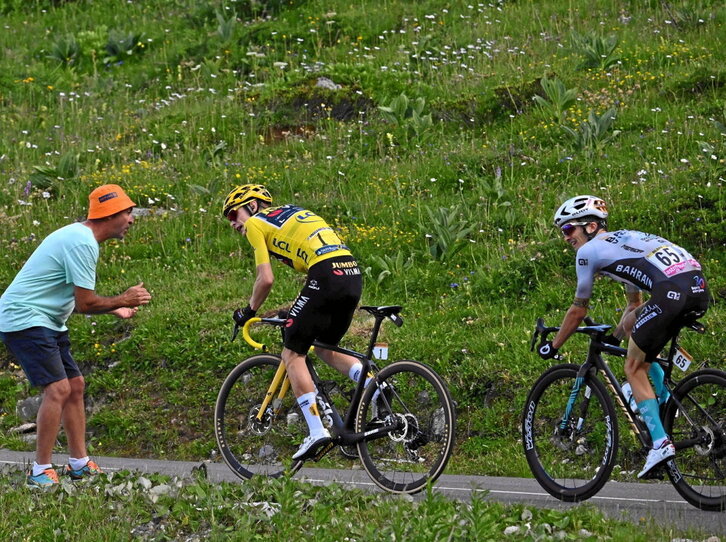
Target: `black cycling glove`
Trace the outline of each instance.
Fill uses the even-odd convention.
[[[256,315],[256,311],[252,309],[249,304],[245,308],[241,309],[236,309],[233,314],[233,319],[237,326],[242,326],[248,321]]]
[[[551,341],[547,341],[540,345],[538,349],[538,353],[541,358],[546,360],[551,359],[556,357],[558,353],[558,349],[553,347]]]

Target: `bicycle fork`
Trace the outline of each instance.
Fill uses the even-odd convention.
[[[256,417],[258,421],[262,421],[264,414],[269,406],[272,401],[273,413],[276,418],[279,415],[282,409],[283,400],[290,389],[290,382],[286,372],[286,366],[281,360],[279,366],[267,391]],[[320,404],[322,399],[321,410],[321,416],[329,416],[333,426],[342,426],[342,421],[336,411],[330,407],[330,400],[323,390],[317,390],[316,399]],[[318,380],[310,363],[308,363],[308,368],[313,378],[313,383],[317,386]],[[272,399],[277,392],[277,400],[273,402]]]
[[[559,426],[560,433],[568,429],[570,417],[576,400],[579,394],[584,381],[584,377],[578,375],[576,378],[565,408],[565,411]],[[581,429],[589,400],[590,394],[590,388],[586,386],[585,395],[585,400],[580,406],[580,410],[575,428],[578,432]]]

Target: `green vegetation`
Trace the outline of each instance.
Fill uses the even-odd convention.
[[[216,394],[226,372],[251,353],[243,343],[229,343],[232,310],[245,304],[253,282],[251,249],[220,217],[221,200],[235,183],[264,182],[277,200],[308,206],[333,222],[366,270],[364,304],[403,304],[406,326],[383,326],[392,355],[429,362],[448,382],[459,407],[459,441],[448,472],[529,476],[519,441],[520,412],[528,389],[547,364],[527,349],[536,316],[558,324],[574,293],[573,254],[550,224],[556,206],[574,193],[595,193],[610,202],[611,226],[654,231],[688,248],[704,265],[716,303],[704,320],[710,330],[705,336],[685,335],[682,343],[697,359],[722,368],[726,354],[723,301],[726,296],[726,195],[726,83],[724,33],[726,10],[721,2],[593,0],[586,5],[562,0],[496,2],[368,0],[210,1],[192,0],[106,1],[0,0],[0,292],[40,241],[53,230],[84,215],[90,189],[107,181],[123,185],[145,212],[124,240],[103,245],[97,291],[108,296],[142,280],[155,297],[131,322],[100,316],[71,318],[74,353],[88,374],[90,443],[95,454],[207,459],[215,447],[210,419]],[[32,448],[6,430],[19,425],[14,403],[30,393],[19,368],[0,352],[0,447]],[[591,304],[594,319],[615,324],[625,301],[621,286],[600,280]],[[277,265],[275,288],[264,309],[274,310],[292,302],[302,278]],[[639,458],[626,435],[615,478],[631,480]],[[359,317],[346,341],[361,348],[371,322]],[[573,361],[583,354],[586,341],[574,339],[564,349]]]
[[[48,492],[17,491],[25,482],[17,472],[1,472],[0,477],[0,500],[4,512],[0,521],[0,536],[6,540],[261,540],[269,538],[290,541],[308,540],[312,533],[319,540],[411,541],[452,540],[499,541],[505,532],[513,540],[671,540],[675,533],[649,524],[637,525],[605,519],[596,509],[584,505],[573,518],[567,511],[539,510],[520,506],[505,506],[485,501],[483,496],[476,496],[471,503],[453,501],[434,493],[416,500],[388,495],[374,495],[336,485],[322,487],[287,479],[275,480],[254,480],[244,484],[212,484],[200,477],[182,479],[156,475],[147,476],[125,472],[99,476],[97,480],[75,484],[62,477],[60,486]]]

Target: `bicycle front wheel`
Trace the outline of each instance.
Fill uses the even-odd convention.
[[[429,482],[433,483],[443,471],[453,450],[455,431],[455,408],[445,383],[434,370],[419,361],[403,360],[391,364],[378,373],[377,380],[370,383],[364,392],[356,415],[356,432],[362,432],[386,425],[396,424],[396,429],[379,438],[358,442],[358,451],[364,468],[375,483],[384,490],[395,493],[413,494],[424,489]]]
[[[681,496],[692,505],[707,511],[726,511],[726,373],[711,368],[695,372],[680,382],[673,391],[673,397],[667,405],[663,421],[665,430],[669,434],[677,449],[676,457],[666,465],[666,469],[672,483]],[[679,400],[680,408],[673,398]]]
[[[280,356],[263,354],[247,359],[232,370],[225,380],[219,392],[215,407],[215,434],[219,449],[225,462],[240,478],[248,479],[255,475],[278,477],[299,467],[301,463],[292,461],[291,457],[297,449],[295,443],[300,443],[307,434],[307,426],[291,389],[281,399],[276,392],[261,417],[259,413],[265,396],[281,361]]]
[[[548,369],[534,385],[525,404],[522,428],[523,443],[527,461],[533,474],[542,487],[551,495],[563,501],[574,502],[585,500],[596,494],[607,481],[615,463],[618,440],[618,430],[613,405],[602,382],[596,378],[577,379],[579,366],[572,364],[561,364]]]

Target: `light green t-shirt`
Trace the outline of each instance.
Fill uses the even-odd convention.
[[[0,298],[0,332],[20,331],[31,327],[42,326],[58,331],[66,331],[66,321],[75,308],[74,286],[95,291],[96,269],[99,253],[99,245],[95,238],[91,229],[81,223],[74,223],[57,230],[46,237],[33,253]]]

